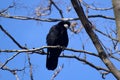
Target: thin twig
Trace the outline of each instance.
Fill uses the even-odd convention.
[[[42,5],[38,6],[35,10],[35,13],[37,17],[46,16],[51,14],[51,8],[52,4],[51,1],[49,1],[48,6],[44,8],[42,7],[40,6]]]
[[[112,17],[99,14],[95,15],[89,15],[88,18],[98,18],[96,17],[107,19],[111,20],[115,20],[116,19]]]
[[[94,30],[105,36],[115,41],[119,41],[118,40],[109,35],[108,35],[101,31],[97,29]]]
[[[57,69],[55,71],[53,75],[52,76],[51,80],[54,80],[56,76],[60,73],[64,66],[63,64],[62,66],[61,66]]]
[[[15,3],[13,3],[13,4],[4,9],[0,11],[0,14],[5,12],[9,9],[14,7],[15,5]]]
[[[104,11],[113,9],[113,7],[103,8],[98,8],[88,4],[84,1],[83,0],[79,0],[82,4],[88,8],[92,9],[93,10],[97,10]]]
[[[18,47],[22,49],[26,49],[26,48],[20,45],[14,38],[14,37],[11,36],[0,24],[0,29],[13,41]]]
[[[55,4],[53,0],[50,0],[51,2],[59,12],[59,13],[61,16],[61,18],[65,18],[64,17],[62,13],[62,10]]]
[[[96,66],[90,62],[85,59],[80,58],[75,55],[70,56],[72,55],[67,55],[63,54],[63,55],[59,57],[68,58],[73,58],[79,61],[81,61],[92,67],[97,70],[102,70],[107,72],[111,72],[109,70],[101,67]]]
[[[17,74],[18,71],[21,71],[25,70],[25,66],[23,69],[11,69],[6,66],[5,66],[1,68],[1,70],[5,70],[11,73],[15,76],[16,80],[20,80],[18,75]],[[0,63],[0,66],[3,66],[5,64]]]
[[[31,80],[34,80],[33,76],[32,67],[32,63],[31,63],[29,54],[27,54],[29,67],[30,67],[30,76]]]
[[[15,54],[6,61],[0,68],[2,68],[10,61],[14,58],[19,54],[19,52]]]

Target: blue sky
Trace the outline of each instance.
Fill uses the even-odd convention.
[[[44,46],[46,46],[46,36],[51,26],[57,23],[58,22],[43,22],[31,20],[19,20],[11,19],[0,17],[0,24],[23,46],[27,45],[27,48],[36,48]],[[64,67],[62,70],[55,79],[56,80],[103,80],[101,76],[100,72],[81,62],[74,59],[64,58],[59,58],[59,62],[58,66],[60,66],[64,63]],[[47,0],[28,0],[30,1],[24,0],[20,0],[18,1],[16,0],[17,5],[14,9],[9,9],[8,13],[9,15],[24,16],[28,16],[33,17],[36,15],[34,14],[36,6],[42,5],[46,6]],[[54,72],[55,71],[50,71],[46,69],[46,56],[44,55],[32,54],[30,56],[33,67],[33,72],[34,80],[50,80]],[[75,34],[68,30],[69,38],[69,43],[68,48],[78,49],[82,50],[82,44],[85,43],[85,50],[96,53],[97,54],[96,50],[84,29],[82,29],[82,30],[79,34]],[[30,80],[29,73],[29,68],[27,62],[27,57],[26,53],[21,53],[12,60],[6,65],[12,69],[18,68],[19,69],[23,68],[25,66],[27,67],[25,71],[19,72],[18,73],[20,80]],[[95,25],[97,29],[104,31],[106,31],[104,27],[108,28],[110,27],[115,30],[115,23],[114,21],[98,18],[93,19],[93,18],[89,20]],[[20,49],[13,42],[10,38],[8,38],[1,30],[0,33],[0,49]],[[75,13],[73,7],[70,13],[68,13],[64,7],[68,6],[72,6],[69,0],[63,1],[65,0],[55,0],[61,9],[64,10],[64,17],[69,18],[73,18],[77,17]],[[93,1],[87,0],[83,0],[86,2],[91,5],[98,7],[103,8],[111,7],[111,0],[91,0]],[[3,80],[15,80],[15,77],[10,73],[6,71],[0,70],[0,79]],[[101,14],[114,17],[113,16],[113,14],[112,10],[108,11],[101,11],[89,10],[89,15],[100,14]],[[97,65],[101,66],[105,66],[100,59],[95,58],[88,55],[86,59]],[[0,10],[1,10],[7,7],[12,4],[13,0],[1,0],[0,5]],[[5,61],[15,53],[0,53],[0,62],[4,63]],[[54,8],[52,8],[52,12],[50,16],[40,17],[43,18],[60,18],[58,11]],[[108,75],[107,75],[105,80],[115,80],[115,78],[110,74]],[[71,55],[72,54],[78,55],[81,53],[76,53],[68,51],[64,51],[65,54]],[[102,39],[103,42],[108,48],[110,43],[106,43],[107,40]],[[102,35],[98,34],[100,39],[101,38],[105,38]],[[79,21],[76,21],[80,24],[77,26],[81,26]],[[82,52],[80,57],[84,56]]]

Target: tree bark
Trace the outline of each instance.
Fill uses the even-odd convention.
[[[113,7],[114,11],[115,19],[116,21],[117,31],[118,35],[117,33],[119,42],[120,42],[120,0],[112,0]]]
[[[105,53],[104,49],[101,44],[99,40],[97,35],[96,35],[92,29],[93,25],[91,23],[87,18],[84,13],[83,9],[80,2],[78,1],[80,0],[71,0],[73,6],[76,12],[79,17],[79,18],[81,21],[87,33],[91,39],[99,54],[100,59],[101,59],[108,68],[113,75],[118,79],[116,80],[120,80],[120,73],[109,59],[107,56],[106,51]]]

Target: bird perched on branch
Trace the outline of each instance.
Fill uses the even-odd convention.
[[[67,47],[69,39],[68,41],[68,38],[67,29],[70,25],[70,22],[66,21],[62,21],[57,24],[53,26],[52,27],[49,32],[46,38],[46,42],[48,46],[60,46]],[[47,55],[46,62],[46,66],[48,70],[54,70],[57,66],[58,62],[58,58],[60,54],[63,50],[64,49],[56,48],[47,48]]]

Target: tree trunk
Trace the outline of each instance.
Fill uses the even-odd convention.
[[[118,35],[117,33],[119,42],[120,42],[120,0],[112,0],[113,7],[114,11],[115,19],[116,21],[117,31]]]

